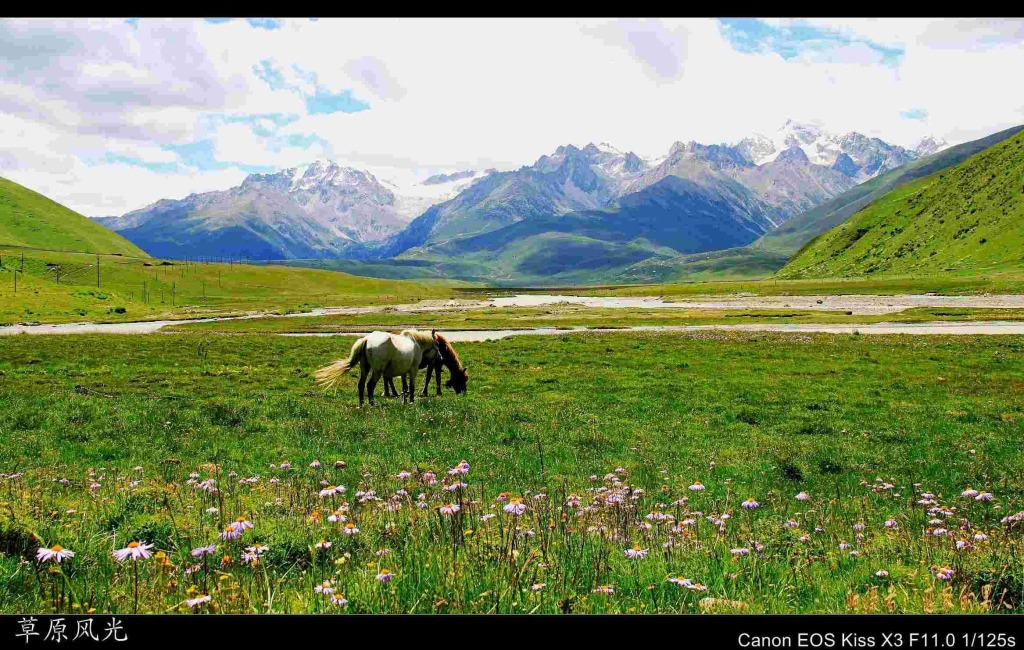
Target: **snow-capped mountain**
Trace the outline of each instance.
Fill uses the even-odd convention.
[[[152,254],[169,257],[194,256],[244,256],[262,259],[335,257],[352,244],[379,240],[398,231],[406,225],[417,207],[402,209],[408,199],[398,195],[369,172],[339,165],[331,161],[317,161],[304,167],[296,167],[269,174],[251,174],[238,186],[230,189],[190,195],[182,200],[162,200],[152,205],[116,218],[100,219],[101,223],[122,234]]]
[[[485,171],[469,170],[459,171],[447,174],[443,173],[434,174],[421,181],[414,179],[382,179],[382,183],[394,192],[397,198],[397,208],[399,213],[408,220],[415,218],[435,204],[450,200],[469,187],[495,170],[491,169]]]
[[[928,137],[913,149],[908,149],[854,132],[841,135],[828,132],[820,125],[789,120],[773,134],[754,134],[737,143],[734,147],[757,166],[774,160],[784,151],[796,146],[804,152],[811,163],[831,167],[861,182],[907,163],[916,158],[932,154],[948,146],[947,142]],[[840,159],[845,154],[846,158]]]
[[[925,157],[931,155],[947,148],[950,146],[946,140],[941,138],[937,138],[929,135],[923,138],[915,145],[914,150],[918,157]]]

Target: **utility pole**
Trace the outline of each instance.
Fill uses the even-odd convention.
[[[19,271],[15,270],[13,276],[14,274],[14,294],[17,295],[17,280],[18,272]]]
[[[172,307],[176,306],[175,305],[176,289],[176,283],[172,281]]]
[[[100,257],[98,253],[96,256],[96,274],[97,288],[100,288]]]

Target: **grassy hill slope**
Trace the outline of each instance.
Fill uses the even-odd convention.
[[[0,177],[0,244],[47,249],[76,251],[107,254],[120,254],[147,258],[146,253],[123,237],[88,218],[42,195],[5,178]]]
[[[804,247],[778,275],[785,278],[915,274],[953,272],[988,272],[1024,268],[1024,132],[973,156],[956,166],[926,177],[892,191]]]

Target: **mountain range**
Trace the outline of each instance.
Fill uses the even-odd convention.
[[[339,259],[370,261],[393,260],[445,266],[463,277],[511,282],[544,278],[591,276],[643,262],[747,245],[798,215],[846,192],[858,184],[945,147],[945,143],[927,138],[913,151],[856,133],[835,136],[817,125],[788,122],[772,136],[754,135],[734,144],[674,143],[665,156],[649,160],[606,144],[566,145],[514,171],[462,171],[434,175],[405,189],[367,172],[324,161],[271,174],[251,174],[239,187],[159,202],[119,217],[98,220],[152,254],[160,256],[241,256],[264,260]]]

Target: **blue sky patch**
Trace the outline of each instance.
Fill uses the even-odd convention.
[[[829,60],[829,52],[845,46],[858,44],[865,45],[877,55],[881,63],[888,66],[898,66],[905,52],[902,48],[885,46],[847,33],[797,22],[777,26],[758,19],[723,19],[719,21],[723,37],[738,51],[747,53],[764,52],[775,52],[786,60],[807,54],[812,54]]]
[[[314,95],[305,97],[307,111],[312,115],[321,114],[330,114],[340,112],[353,113],[369,109],[370,105],[354,96],[351,90],[344,90],[338,93],[332,93],[319,86]]]
[[[281,28],[283,25],[282,21],[271,18],[247,18],[248,23],[254,28],[272,30]]]

